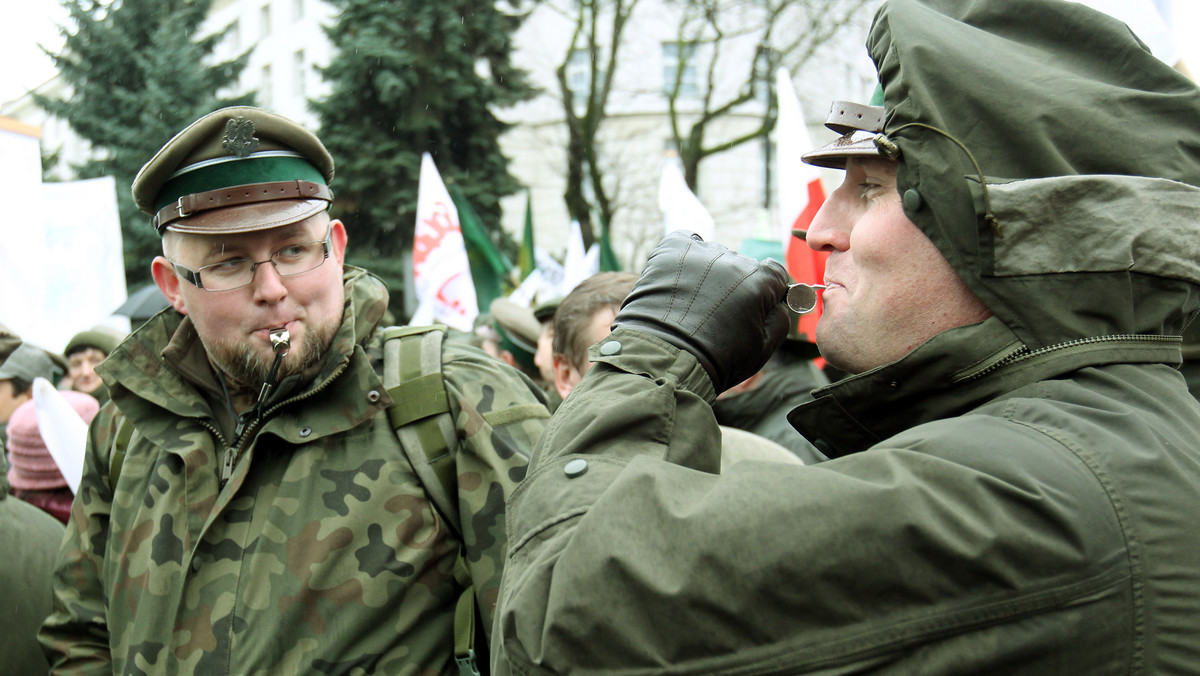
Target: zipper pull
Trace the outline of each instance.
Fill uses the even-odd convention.
[[[228,447],[224,454],[220,482],[222,487],[230,478],[235,465],[238,453],[234,447]]]

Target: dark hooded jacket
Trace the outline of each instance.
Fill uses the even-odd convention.
[[[495,633],[503,643],[493,666],[498,673],[947,674],[1195,674],[1200,665],[1200,409],[1179,375],[1180,333],[1200,302],[1200,89],[1150,55],[1123,25],[1076,3],[1041,0],[892,0],[878,13],[867,42],[886,95],[885,132],[898,151],[898,184],[907,212],[994,313],[987,321],[942,332],[897,361],[824,387],[790,414],[791,423],[833,459],[808,468],[743,463],[718,476],[712,385],[692,355],[636,331],[618,329],[592,353],[596,365],[551,422],[507,511],[510,545]]]

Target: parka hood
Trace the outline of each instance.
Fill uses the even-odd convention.
[[[1030,349],[1098,336],[1131,334],[1178,335],[1200,303],[1200,87],[1153,56],[1123,23],[1077,3],[1054,0],[889,0],[877,14],[867,41],[884,93],[884,133],[899,164],[897,185],[908,217],[931,239],[968,285]]]

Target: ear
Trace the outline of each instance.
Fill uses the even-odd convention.
[[[339,219],[335,219],[330,222],[330,236],[334,255],[340,267],[344,264],[344,257],[348,241],[348,237],[343,223]]]
[[[160,290],[170,303],[174,309],[184,315],[188,314],[186,308],[186,304],[180,289],[180,281],[174,270],[173,265],[164,256],[157,256],[152,262],[151,270],[153,279]]]
[[[560,396],[565,399],[572,390],[577,381],[573,378],[574,368],[566,357],[560,354],[553,355],[553,365],[555,377],[554,381],[555,387]]]

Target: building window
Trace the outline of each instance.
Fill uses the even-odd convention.
[[[295,22],[298,22],[304,18],[304,0],[293,0],[293,18]]]
[[[260,85],[259,89],[264,107],[271,108],[273,105],[273,81],[271,64],[263,65],[261,69]]]
[[[294,72],[293,77],[296,97],[300,99],[306,98],[306,76],[305,57],[304,50],[299,50],[294,53],[293,60],[293,68]]]
[[[591,83],[593,52],[587,49],[576,49],[571,52],[566,69],[566,79],[573,96],[574,106],[579,107],[587,103]],[[602,77],[600,73],[596,73],[598,77]]]
[[[269,35],[271,31],[271,9],[269,4],[264,4],[260,10],[260,37],[265,37]]]
[[[696,44],[692,43],[667,42],[662,44],[663,70],[663,92],[669,96],[674,89],[677,77],[678,83],[677,96],[682,97],[695,97],[699,95],[696,69],[694,61]]]

